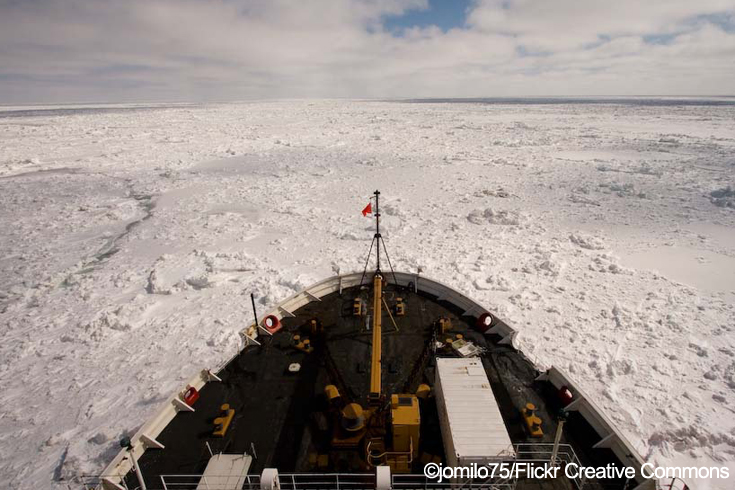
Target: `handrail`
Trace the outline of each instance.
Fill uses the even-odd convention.
[[[295,473],[293,474],[279,474],[280,488],[284,490],[314,490],[337,489],[355,490],[375,487],[374,473]],[[187,490],[199,486],[199,480],[203,481],[204,475],[161,475],[163,485],[162,490]],[[244,482],[242,487],[234,488],[223,488],[220,484],[210,483],[210,490],[238,490],[242,488],[246,490],[259,490],[261,486],[261,475],[243,475]],[[197,482],[186,482],[176,481],[177,478],[186,479],[197,479]],[[215,479],[218,475],[207,475],[206,478]]]
[[[472,482],[472,481],[461,483],[444,481],[440,483],[429,480],[423,475],[413,474],[394,474],[392,477],[392,488],[396,490],[405,489],[417,490],[422,488],[427,490],[434,489],[444,489],[451,488],[454,490],[515,490],[515,482],[496,482],[492,483],[484,482]]]
[[[514,445],[516,456],[518,460],[534,462],[549,462],[553,453],[554,443],[519,443]],[[573,463],[582,466],[573,448],[570,444],[559,444],[559,450],[557,454],[557,458],[563,461],[567,464]],[[583,478],[572,478],[570,479],[577,489],[580,490],[584,487],[585,482]],[[521,456],[523,455],[540,455],[540,457],[534,458],[526,458]],[[530,451],[523,451],[522,448],[530,448]],[[535,448],[541,449],[536,451],[531,450]],[[547,454],[549,457],[542,457]]]
[[[376,455],[372,455],[370,452],[370,447],[373,441],[369,441],[366,448],[367,463],[374,467],[376,466],[371,461],[371,459],[378,459],[382,462],[383,458],[388,455],[408,455],[408,459],[407,463],[413,463],[413,438],[409,436],[409,451],[405,452],[399,451],[384,451],[383,453]]]
[[[682,479],[678,477],[672,477],[668,483],[657,482],[657,490],[689,490],[689,487],[686,482]]]

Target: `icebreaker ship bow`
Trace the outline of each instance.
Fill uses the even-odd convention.
[[[380,194],[377,190],[362,214],[375,217],[375,232],[363,271],[326,278],[276,305],[262,318],[241,331],[242,346],[235,356],[215,368],[203,367],[161,406],[160,410],[131,437],[100,476],[85,483],[104,489],[326,489],[477,488],[510,490],[657,489],[660,483],[640,474],[643,461],[623,434],[571,378],[556,366],[543,371],[513,344],[517,331],[460,291],[419,273],[393,270],[380,229]],[[454,474],[440,481],[427,472],[433,468],[528,468],[545,465],[560,467],[632,468],[632,474],[613,473],[613,477],[591,478],[561,471],[556,478],[542,478],[523,470]],[[388,264],[389,272],[381,270],[381,255]],[[374,248],[375,269],[369,269]]]

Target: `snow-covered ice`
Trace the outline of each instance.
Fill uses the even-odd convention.
[[[372,235],[372,222],[359,214],[374,189],[382,190],[386,242],[395,268],[423,273],[465,292],[521,331],[520,346],[542,365],[555,364],[570,372],[646,457],[657,464],[727,465],[735,469],[735,106],[592,104],[515,105],[350,101],[273,101],[221,105],[87,108],[0,114],[0,331],[0,475],[7,488],[48,488],[77,473],[97,474],[118,450],[117,439],[133,432],[201,366],[215,366],[236,352],[238,331],[251,321],[249,294],[254,292],[262,309],[335,272],[361,270]],[[696,489],[732,488],[732,480],[699,481]]]

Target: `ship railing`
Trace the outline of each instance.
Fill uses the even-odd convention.
[[[229,475],[176,474],[178,475],[161,475],[159,482],[148,482],[147,490],[258,490],[262,488],[260,475],[244,475],[237,477]],[[282,473],[278,475],[281,490],[350,490],[375,489],[376,481],[374,473],[328,473],[320,474],[316,473],[286,474]],[[432,490],[436,489],[469,490],[475,489],[496,490],[515,490],[517,482],[515,478],[506,480],[484,481],[473,480],[460,482],[456,481],[444,481],[440,483],[421,474],[392,474],[392,488],[397,490],[408,489],[419,489]],[[553,443],[528,443],[515,445],[518,462],[548,464],[553,451]],[[68,482],[69,490],[94,490],[102,488],[100,476],[79,476]],[[557,463],[574,463],[581,466],[580,462],[570,445],[561,444],[557,454]],[[579,479],[570,479],[577,490],[601,489],[596,482]],[[658,490],[688,490],[686,484],[678,478],[670,483],[659,485]],[[130,488],[122,478],[119,485],[126,490],[137,490],[137,484]]]
[[[104,476],[100,475],[75,475],[68,480],[64,480],[57,482],[62,485],[66,484],[66,490],[103,490],[103,480],[105,479],[121,481],[120,485],[127,490],[134,490],[132,489],[127,489],[124,482],[124,475],[108,475]]]
[[[534,463],[538,464],[551,463],[551,457],[553,454],[554,443],[521,443],[514,445],[517,461],[527,463]],[[577,490],[607,490],[611,489],[618,490],[622,487],[619,482],[607,482],[600,480],[590,480],[583,477],[567,478]],[[565,466],[570,464],[574,464],[580,467],[584,466],[576,454],[572,446],[568,444],[559,444],[559,448],[556,457],[555,466]],[[667,486],[661,486],[656,490],[690,490],[685,486],[674,486],[670,488]],[[636,484],[631,482],[624,487],[626,488],[635,488]]]
[[[492,481],[484,480],[450,481],[444,480],[440,482],[426,478],[424,475],[410,474],[394,474],[392,477],[392,488],[396,490],[407,489],[418,490],[423,489],[427,490],[438,489],[467,490],[477,489],[488,490],[514,490],[516,485],[515,479],[500,480]]]
[[[535,463],[539,464],[550,463],[554,450],[554,443],[520,443],[514,445],[517,460],[527,463]],[[558,466],[561,462],[565,465],[573,463],[581,467],[580,461],[571,445],[567,444],[559,444],[556,456],[557,461],[552,463]],[[571,478],[569,479],[578,490],[582,490],[585,486],[586,482],[584,478]]]
[[[318,474],[311,473],[295,474],[286,474],[280,473],[278,477],[281,490],[374,490],[376,485],[375,475],[371,473],[351,474],[340,473]],[[229,477],[193,475],[161,475],[161,490],[191,490],[195,489],[214,490],[261,490],[261,479],[259,475],[246,475],[236,483],[221,483]],[[392,488],[397,490],[406,489],[438,489],[469,490],[473,489],[496,490],[515,490],[515,481],[503,481],[489,482],[485,481],[451,482],[444,481],[440,483],[418,474],[393,474],[392,479]]]
[[[690,490],[690,487],[681,479],[677,477],[661,480],[657,482],[657,490]]]
[[[280,490],[341,490],[373,490],[376,484],[375,475],[371,473],[353,474],[338,473],[320,474],[306,473],[302,474],[279,474]],[[233,482],[233,477],[229,475],[218,476],[212,475],[161,475],[159,485],[148,483],[148,490],[193,490],[197,489],[212,490],[258,490],[262,489],[260,475],[246,475]],[[515,481],[480,482],[476,481],[460,482],[437,482],[417,474],[393,474],[392,479],[392,488],[397,490],[404,489],[442,489],[451,488],[455,490],[475,489],[494,490],[515,490]],[[95,486],[88,486],[84,490],[92,490]],[[132,488],[127,490],[136,490]]]
[[[279,473],[280,490],[314,490],[337,489],[352,490],[375,489],[375,475],[371,473],[354,474],[340,473],[330,473],[320,474],[316,473],[288,474]],[[193,490],[197,489],[210,490],[261,490],[261,480],[260,475],[245,475],[239,478],[228,475],[221,476],[213,475],[195,475],[160,475],[161,490]]]

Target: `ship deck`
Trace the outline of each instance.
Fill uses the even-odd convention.
[[[366,317],[352,316],[353,301],[358,296],[370,305],[371,288],[356,287],[333,293],[305,305],[282,320],[283,328],[272,336],[262,335],[257,340],[262,344],[248,346],[216,375],[223,381],[206,383],[192,412],[179,412],[157,439],[166,448],[147,450],[138,461],[149,490],[164,487],[160,475],[202,475],[212,453],[247,453],[254,457],[248,473],[258,476],[264,468],[277,468],[280,473],[373,473],[356,452],[336,451],[330,447],[332,435],[324,389],[327,384],[335,384],[345,399],[365,404],[369,389],[371,334]],[[398,296],[405,300],[406,315],[395,318],[397,330],[386,313],[383,318],[383,365],[382,380],[384,393],[413,393],[421,382],[434,386],[435,356],[458,357],[453,352],[433,349],[436,343],[434,324],[441,317],[451,318],[452,328],[444,336],[460,334],[485,350],[481,358],[509,435],[514,444],[553,443],[556,426],[555,418],[561,406],[554,388],[548,382],[535,380],[538,374],[531,362],[511,346],[499,344],[500,337],[482,335],[473,328],[476,318],[466,316],[453,305],[430,295],[389,284],[385,290],[385,299],[390,306]],[[591,448],[601,438],[577,412],[571,412],[563,432],[562,443],[569,445],[584,466],[621,465],[611,450]],[[445,461],[437,408],[433,396],[421,401],[421,423],[420,454]],[[555,479],[518,479],[516,488],[524,490],[577,490],[577,485],[563,477]],[[520,410],[529,402],[534,403],[543,422],[544,435],[541,439],[528,437]],[[308,323],[317,318],[325,331],[321,341],[314,341],[311,354],[294,348],[294,335],[308,335]],[[225,437],[213,437],[214,419],[221,415],[220,405],[227,403],[236,411]],[[623,489],[626,482],[613,480],[588,480],[583,488]],[[138,481],[131,471],[124,480],[128,488],[137,488]],[[423,474],[420,458],[413,463],[412,474]],[[295,374],[287,369],[295,362],[301,369]],[[318,465],[314,463],[318,455],[326,455]],[[427,484],[418,477],[416,487]]]

